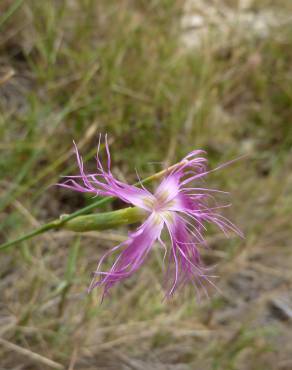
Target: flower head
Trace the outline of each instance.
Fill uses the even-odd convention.
[[[89,289],[99,286],[103,286],[105,295],[112,286],[134,274],[144,262],[149,253],[156,243],[164,249],[164,260],[168,258],[168,265],[166,275],[166,296],[172,295],[177,288],[188,282],[193,284],[196,289],[204,280],[213,284],[201,260],[199,247],[206,246],[205,233],[207,224],[215,224],[227,237],[230,231],[242,235],[237,227],[219,213],[220,208],[226,207],[217,204],[214,195],[218,193],[226,193],[219,190],[196,186],[192,187],[190,183],[197,183],[212,171],[207,171],[207,160],[204,156],[205,152],[201,150],[192,151],[176,166],[166,173],[164,178],[153,194],[143,186],[139,187],[121,182],[112,175],[111,168],[111,159],[106,135],[105,144],[107,160],[106,168],[102,165],[99,154],[100,139],[96,157],[97,165],[97,171],[93,173],[85,173],[82,159],[74,143],[80,174],[76,176],[70,176],[61,186],[77,191],[103,196],[114,196],[129,204],[140,208],[147,212],[147,218],[134,232],[130,233],[127,240],[112,248],[102,256],[99,262]],[[116,258],[109,271],[103,271],[102,267],[106,259],[116,254]],[[169,246],[162,239],[162,232],[164,228],[167,232],[170,240]]]

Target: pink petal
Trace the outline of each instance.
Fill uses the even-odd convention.
[[[117,283],[131,276],[140,268],[151,249],[154,243],[160,236],[163,226],[163,222],[160,221],[155,214],[151,214],[147,220],[133,233],[130,236],[125,242],[113,248],[102,257],[95,273],[95,277],[91,283],[90,290],[97,286],[104,286],[104,294],[106,294],[111,287]],[[108,272],[99,271],[105,259],[112,256],[118,250],[122,250]]]

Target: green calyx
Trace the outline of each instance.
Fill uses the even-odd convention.
[[[124,225],[127,225],[142,221],[145,217],[147,215],[145,211],[139,208],[135,207],[130,207],[123,209],[109,212],[86,215],[79,216],[64,223],[60,228],[69,230],[77,232],[83,232],[97,230],[104,230],[113,228]]]

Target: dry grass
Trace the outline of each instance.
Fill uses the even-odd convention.
[[[243,230],[246,236],[244,241],[234,238],[227,241],[217,234],[209,234],[211,250],[204,257],[207,263],[216,264],[217,284],[222,292],[210,291],[210,299],[198,302],[192,290],[188,289],[166,302],[162,302],[161,272],[162,256],[156,251],[136,276],[113,290],[111,297],[100,306],[98,290],[87,296],[86,289],[98,258],[106,248],[121,240],[126,234],[126,230],[115,230],[110,233],[90,233],[80,236],[67,232],[47,234],[0,255],[0,361],[2,369],[122,369],[287,370],[292,368],[291,343],[291,274],[292,138],[291,109],[292,89],[291,6],[289,0],[279,2],[257,1],[225,2],[220,13],[215,1],[206,2],[215,12],[216,22],[207,23],[206,7],[199,13],[204,15],[204,38],[197,48],[186,49],[182,42],[186,29],[182,20],[187,8],[186,3],[174,1],[97,1],[89,0],[35,1],[3,0],[0,5],[0,100],[1,240],[12,238],[63,213],[69,213],[91,202],[89,198],[51,187],[60,176],[76,170],[72,150],[72,137],[79,143],[87,160],[94,155],[97,131],[108,132],[112,140],[114,172],[130,181],[135,182],[135,166],[144,178],[161,167],[156,162],[173,163],[191,149],[199,147],[206,149],[212,166],[246,153],[246,158],[209,177],[210,184],[230,190],[233,194],[233,209],[230,216]],[[273,26],[265,36],[244,30],[241,23],[224,24],[224,31],[219,23],[235,10],[252,14],[273,14],[275,22],[281,18],[280,27]],[[114,202],[111,207],[121,206]]]

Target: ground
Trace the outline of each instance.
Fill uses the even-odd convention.
[[[85,157],[87,168],[93,168],[98,132],[107,132],[110,137],[114,174],[131,183],[137,182],[135,168],[145,177],[179,160],[190,150],[200,148],[207,150],[210,167],[243,156],[240,160],[208,177],[208,185],[230,191],[233,205],[225,214],[245,232],[244,240],[234,236],[227,240],[214,229],[208,234],[209,250],[204,252],[204,262],[215,267],[217,290],[209,288],[209,298],[197,296],[191,288],[186,288],[167,301],[163,300],[162,255],[156,249],[139,273],[112,291],[110,296],[100,305],[100,291],[86,294],[91,274],[103,252],[126,237],[127,229],[79,234],[63,231],[48,233],[0,253],[0,361],[2,369],[121,369],[292,370],[291,342],[292,302],[291,244],[292,168],[292,104],[292,9],[290,0],[210,1],[189,0],[111,1],[78,0],[46,1],[2,0],[0,6],[0,125],[1,141],[0,174],[1,242],[14,238],[62,214],[68,214],[92,202],[91,198],[52,186],[64,175],[77,172],[72,146],[73,138]],[[114,200],[106,209],[117,209],[123,205]]]

